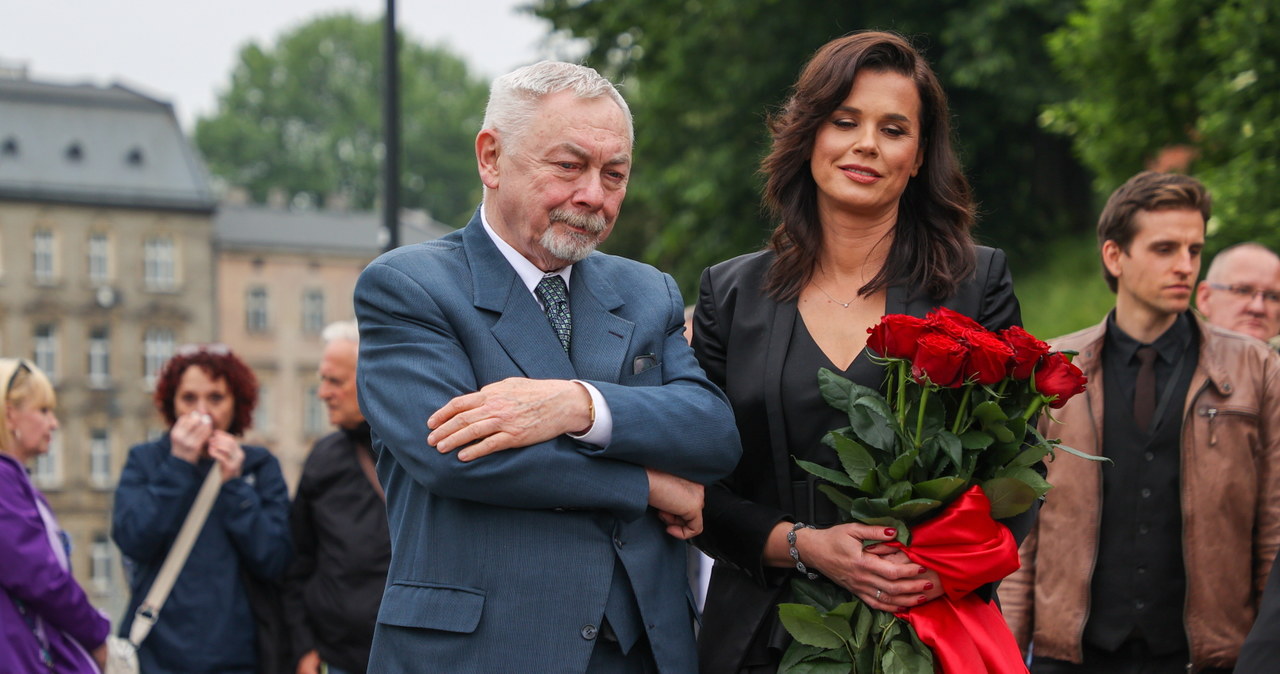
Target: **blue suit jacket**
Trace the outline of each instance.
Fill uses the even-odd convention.
[[[354,295],[361,335],[358,381],[361,407],[372,428],[380,478],[385,487],[392,544],[391,566],[375,633],[370,672],[582,672],[586,668],[608,596],[615,562],[625,565],[657,663],[662,672],[696,672],[692,610],[685,573],[685,543],[667,535],[655,512],[647,508],[647,466],[706,484],[733,470],[741,450],[727,399],[706,378],[682,335],[683,303],[673,279],[644,264],[597,253],[574,265],[570,289],[573,329],[571,355],[565,353],[535,299],[485,233],[477,214],[467,228],[431,242],[401,248],[379,257],[362,273]],[[503,451],[466,464],[427,445],[426,418],[452,398],[509,377],[584,379],[600,389],[614,417],[611,445],[602,449],[562,437],[530,447]]]

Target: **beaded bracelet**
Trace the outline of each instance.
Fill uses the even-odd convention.
[[[795,562],[795,566],[798,572],[805,575],[810,580],[815,580],[819,577],[817,573],[808,571],[805,565],[800,559],[799,553],[796,547],[796,532],[802,528],[816,529],[814,525],[807,524],[800,522],[796,522],[787,534],[787,540],[789,547],[789,553],[791,557]]]

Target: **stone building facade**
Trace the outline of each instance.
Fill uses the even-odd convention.
[[[162,430],[151,399],[154,376],[179,343],[208,340],[215,335],[212,224],[216,202],[200,162],[183,135],[170,105],[119,85],[109,87],[52,85],[20,79],[0,79],[0,355],[28,357],[51,375],[57,389],[60,428],[51,451],[33,466],[33,478],[46,495],[72,540],[75,573],[97,605],[118,616],[127,595],[116,549],[109,539],[109,517],[113,490],[130,446]]]

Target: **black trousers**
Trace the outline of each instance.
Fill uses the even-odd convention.
[[[587,669],[588,674],[659,674],[648,638],[642,637],[625,655],[611,630],[602,630],[595,643]]]

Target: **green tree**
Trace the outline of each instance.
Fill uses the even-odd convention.
[[[1048,42],[1054,62],[1078,93],[1043,113],[1046,127],[1070,135],[1081,159],[1097,173],[1097,192],[1105,195],[1169,147],[1189,147],[1195,156],[1186,170],[1204,181],[1214,195],[1215,216],[1209,244],[1216,249],[1240,240],[1255,239],[1276,247],[1280,241],[1280,143],[1280,8],[1271,0],[1088,0]]]
[[[533,11],[591,46],[586,61],[621,83],[635,115],[637,131],[636,166],[620,226],[609,243],[611,250],[637,257],[673,272],[688,294],[704,266],[763,245],[773,224],[760,211],[758,163],[768,149],[765,115],[781,104],[805,60],[827,40],[861,28],[891,29],[906,34],[925,50],[950,96],[958,141],[983,214],[978,237],[1015,253],[1015,259],[1029,260],[1048,237],[1088,228],[1092,220],[1090,178],[1072,156],[1069,141],[1040,127],[1038,117],[1044,104],[1064,99],[1068,91],[1049,63],[1042,37],[1062,25],[1075,0],[907,0],[885,5],[816,0],[536,0]]]
[[[281,35],[273,48],[251,43],[244,47],[231,77],[230,88],[219,97],[217,113],[197,121],[195,139],[212,172],[233,185],[245,187],[260,202],[273,187],[318,199],[330,194],[345,194],[355,208],[372,208],[381,192],[382,136],[382,21],[364,20],[348,13],[319,18]],[[444,49],[416,44],[401,37],[399,60],[401,79],[402,141],[401,206],[425,209],[444,222],[462,225],[481,197],[475,171],[473,139],[482,119],[488,86],[471,75],[463,61]]]

